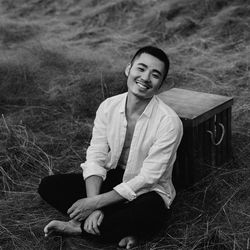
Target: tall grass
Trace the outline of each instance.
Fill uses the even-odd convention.
[[[14,1],[2,0],[0,11],[0,114],[0,246],[4,249],[116,249],[116,244],[108,245],[86,241],[80,238],[57,237],[49,239],[43,238],[43,227],[52,219],[66,219],[41,200],[36,192],[40,179],[47,175],[57,173],[80,172],[79,164],[85,160],[85,152],[91,137],[91,132],[96,109],[102,100],[110,96],[123,92],[126,80],[123,71],[130,57],[137,48],[147,44],[156,45],[166,50],[170,57],[171,64],[170,73],[162,91],[172,87],[178,87],[234,97],[232,124],[234,160],[216,168],[205,178],[188,189],[178,193],[172,208],[172,219],[166,222],[165,228],[154,238],[141,243],[136,249],[176,249],[180,250],[195,249],[250,249],[249,179],[250,145],[250,111],[249,71],[250,33],[249,4],[246,0],[158,1],[98,1],[94,0],[84,1]]]

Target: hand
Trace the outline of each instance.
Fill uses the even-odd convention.
[[[70,218],[79,221],[81,221],[88,217],[93,211],[97,209],[97,205],[98,201],[97,196],[94,196],[92,197],[80,199],[73,204],[68,210],[67,213],[69,214]]]
[[[100,235],[100,232],[98,227],[100,226],[104,217],[104,215],[102,211],[100,210],[95,210],[95,211],[91,213],[85,221],[84,224],[84,230],[88,233],[95,235]]]

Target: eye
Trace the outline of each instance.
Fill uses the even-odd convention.
[[[160,78],[160,75],[156,74],[152,74],[153,78],[158,79]]]
[[[140,67],[136,68],[139,70],[137,71],[143,72],[144,70],[144,68]]]

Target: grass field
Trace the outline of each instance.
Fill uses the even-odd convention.
[[[79,164],[85,160],[85,152],[91,137],[92,124],[96,110],[101,101],[108,97],[123,91],[126,81],[124,70],[130,58],[139,47],[150,44],[161,47],[168,53],[171,63],[170,71],[163,90],[173,87],[177,87],[234,97],[232,120],[233,159],[229,163],[214,169],[211,174],[189,189],[179,192],[173,205],[173,217],[156,237],[140,244],[136,249],[213,250],[250,249],[250,82],[250,3],[246,0],[102,0],[18,0],[0,0],[0,191],[0,249],[52,249],[116,249],[116,244],[110,245],[91,242],[75,237],[57,237],[45,239],[43,235],[43,227],[52,219],[67,219],[43,202],[36,193],[37,186],[41,178],[49,174],[72,172],[80,172]]]

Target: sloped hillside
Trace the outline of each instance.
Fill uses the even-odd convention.
[[[250,34],[249,30],[250,20],[250,11],[249,2],[244,0],[186,1],[129,0],[109,1],[47,1],[29,0],[27,1],[1,1],[0,38],[2,56],[0,60],[0,76],[3,83],[0,87],[6,99],[5,91],[10,91],[6,85],[14,84],[13,76],[19,84],[25,84],[35,78],[32,88],[37,88],[36,84],[39,83],[39,88],[45,91],[55,98],[69,86],[75,88],[79,80],[83,83],[82,74],[86,75],[86,70],[94,75],[99,74],[97,81],[109,74],[106,69],[119,77],[130,57],[135,50],[142,45],[153,44],[160,46],[169,53],[171,60],[171,70],[167,86],[177,86],[209,92],[235,96],[236,102],[235,122],[238,123],[238,107],[244,114],[246,105],[249,107],[248,101],[249,91],[249,46]],[[109,88],[113,88],[115,84],[121,84],[113,81],[117,78],[112,77],[108,79]],[[26,102],[19,95],[23,95],[16,89],[15,100]],[[22,77],[21,72],[27,70],[28,79],[21,81]],[[8,92],[10,98],[14,94]],[[18,87],[22,89],[26,91],[25,87]],[[241,122],[246,122],[244,117]],[[43,95],[44,91],[37,95]]]

